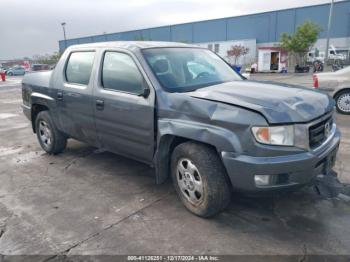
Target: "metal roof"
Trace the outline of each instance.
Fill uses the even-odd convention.
[[[194,47],[198,48],[198,46],[183,43],[173,42],[151,41],[110,41],[106,42],[90,43],[70,46],[71,49],[80,48],[113,48],[134,49],[139,49],[154,48],[159,47],[157,48],[172,47]]]
[[[295,8],[231,17],[179,24],[112,33],[68,39],[59,41],[59,47],[62,52],[67,47],[78,44],[93,43],[109,41],[132,41],[137,40],[194,43],[209,43],[225,41],[255,39],[257,44],[279,42],[282,33],[294,33],[297,27],[306,21],[311,21],[319,25],[324,30],[319,34],[319,38],[326,38],[328,23],[329,9],[330,3]],[[350,12],[350,0],[343,1],[335,1],[333,13],[334,12],[330,35],[331,38],[350,38],[350,32],[349,16]]]

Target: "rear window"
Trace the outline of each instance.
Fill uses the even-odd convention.
[[[65,75],[66,73],[66,78],[67,82],[76,84],[87,85],[89,82],[91,74],[93,63],[95,52],[73,52],[70,56],[67,65]]]

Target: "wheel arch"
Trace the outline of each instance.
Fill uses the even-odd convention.
[[[31,111],[31,116],[33,132],[35,133],[36,132],[35,127],[35,121],[38,114],[42,111],[49,111],[49,109],[52,105],[52,102],[54,102],[54,99],[51,97],[47,95],[40,93],[36,92],[32,92],[30,95]]]
[[[346,88],[342,88],[337,91],[333,96],[333,97],[335,100],[337,96],[341,93],[345,91],[346,91],[350,92],[350,87],[344,87]]]
[[[32,103],[31,110],[31,119],[33,132],[36,133],[35,123],[37,115],[41,112],[44,111],[49,111],[49,110],[48,106],[43,104],[37,103],[33,104]]]
[[[170,163],[171,157],[175,147],[183,143],[190,142],[190,141],[199,143],[205,145],[214,149],[218,152],[217,148],[213,145],[203,141],[197,139],[191,138],[170,134],[162,135],[158,141],[158,145],[154,159],[154,161],[156,172],[156,183],[161,184],[165,182],[170,175]]]
[[[169,175],[171,156],[174,148],[178,145],[185,142],[192,141],[200,143],[208,146],[214,148],[216,152],[241,152],[242,150],[241,140],[239,139],[239,135],[232,131],[225,128],[204,123],[179,119],[160,119],[157,123],[157,129],[158,127],[156,150],[153,161],[156,171],[156,180],[157,184],[164,183]]]

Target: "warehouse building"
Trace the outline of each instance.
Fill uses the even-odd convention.
[[[320,25],[323,30],[320,35],[315,47],[320,50],[325,50],[326,46],[326,38],[330,4],[317,5],[239,16],[180,24],[115,33],[90,36],[59,41],[59,47],[60,51],[71,45],[96,42],[110,41],[137,40],[170,41],[192,43],[209,48],[228,60],[227,51],[232,45],[242,45],[249,48],[248,54],[240,58],[239,64],[248,64],[259,61],[259,69],[266,65],[266,70],[274,70],[279,71],[285,64],[287,54],[278,48],[278,42],[282,32],[293,33],[299,25],[306,21],[312,21]],[[330,32],[330,43],[335,52],[342,53],[349,61],[350,34],[350,0],[338,1],[334,3],[332,26]]]

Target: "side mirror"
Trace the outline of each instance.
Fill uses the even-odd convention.
[[[150,89],[145,79],[143,79],[142,84],[143,88],[143,92],[142,92],[138,95],[141,96],[145,98],[147,98],[148,97],[150,93]]]
[[[145,98],[147,98],[149,96],[150,92],[150,88],[149,87],[145,87],[143,90],[143,92],[139,95]]]

